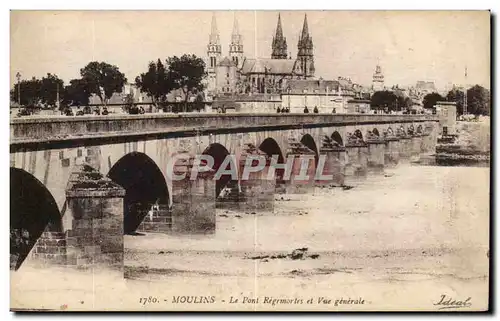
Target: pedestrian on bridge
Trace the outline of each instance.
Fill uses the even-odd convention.
[[[318,115],[319,111],[317,107],[316,105],[313,111],[316,115],[317,113]]]
[[[305,114],[309,113],[309,111],[307,107],[307,105],[304,109],[304,113],[307,113]]]

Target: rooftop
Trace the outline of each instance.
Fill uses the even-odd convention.
[[[243,74],[254,73],[261,73],[284,74],[298,74],[295,67],[295,60],[287,59],[279,59],[261,58],[256,59],[245,59],[241,71]]]

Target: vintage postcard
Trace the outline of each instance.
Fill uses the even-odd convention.
[[[258,11],[10,11],[10,306],[13,311],[413,311],[467,312],[489,310],[490,254],[490,11],[315,11],[264,10]]]

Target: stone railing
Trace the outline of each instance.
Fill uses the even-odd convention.
[[[116,138],[123,137],[171,136],[194,136],[198,134],[239,132],[243,129],[259,131],[264,129],[273,130],[350,125],[355,125],[389,123],[407,123],[437,121],[436,116],[422,115],[378,115],[356,114],[262,114],[215,114],[155,114],[133,115],[83,116],[76,117],[24,118],[12,119],[10,123],[10,145],[32,143],[42,143],[50,141],[67,141],[82,140],[112,137]]]

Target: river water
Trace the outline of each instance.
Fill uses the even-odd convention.
[[[32,306],[35,302],[38,307],[75,310],[87,309],[154,310],[314,310],[434,310],[442,295],[464,300],[470,297],[471,306],[462,309],[479,310],[487,308],[489,251],[489,167],[460,167],[416,166],[408,164],[353,182],[346,182],[354,188],[316,188],[313,194],[277,197],[273,212],[255,214],[218,209],[216,234],[208,236],[173,236],[150,233],[135,236],[125,235],[125,279],[119,274],[100,270],[83,272],[54,269],[36,270],[27,264],[17,272],[11,272],[11,307]],[[175,296],[214,296],[215,303],[171,303]],[[139,304],[140,297],[158,297],[158,303]],[[270,298],[294,299],[296,303],[274,303]],[[329,304],[316,302],[320,297],[332,299]]]

